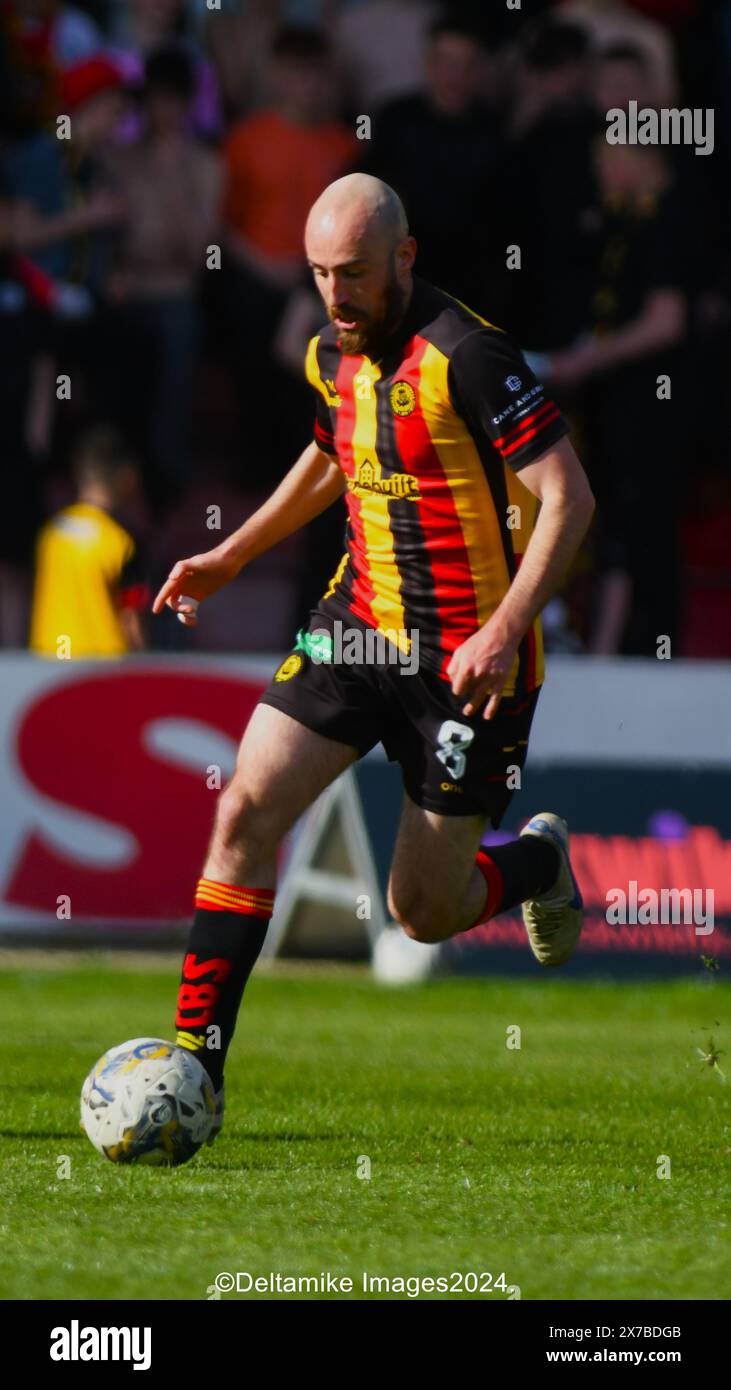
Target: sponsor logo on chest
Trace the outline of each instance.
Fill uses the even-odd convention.
[[[384,478],[379,476],[376,467],[370,460],[366,459],[356,465],[355,477],[347,477],[347,489],[356,495],[373,494],[412,501],[419,501],[421,496],[418,479],[413,475],[406,473],[396,473]]]

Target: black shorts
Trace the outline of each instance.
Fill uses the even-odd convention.
[[[485,720],[480,712],[468,718],[461,711],[467,697],[455,698],[448,683],[432,670],[422,668],[407,674],[402,660],[354,665],[344,660],[313,659],[311,645],[308,651],[301,642],[281,664],[260,699],[322,735],[355,747],[362,756],[381,741],[389,759],[400,763],[406,792],[418,806],[446,815],[486,814],[497,829],[513,795],[516,769],[524,767],[529,734],[540,688],[520,697],[503,697],[494,718]],[[333,633],[335,620],[351,630],[373,631],[351,615],[343,619],[325,603],[311,612],[307,633]],[[342,655],[348,652],[346,641],[342,641]]]

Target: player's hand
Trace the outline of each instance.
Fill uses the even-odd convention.
[[[453,693],[459,698],[467,696],[468,700],[461,711],[468,716],[475,714],[487,699],[482,718],[491,719],[497,711],[503,690],[518,650],[518,643],[507,637],[502,626],[491,619],[455,651],[447,668],[447,673],[451,681]]]
[[[185,625],[194,627],[197,623],[197,610],[200,602],[218,591],[238,573],[239,567],[233,560],[223,554],[218,547],[208,552],[177,562],[173,567],[168,578],[159,591],[152,605],[152,611],[157,614],[166,606],[170,607]]]

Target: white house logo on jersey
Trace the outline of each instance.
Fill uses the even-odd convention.
[[[460,779],[464,774],[466,766],[466,751],[474,739],[475,735],[473,730],[467,726],[452,720],[447,720],[442,723],[437,735],[437,756],[455,781]]]
[[[516,392],[520,390],[522,385],[521,379],[515,375],[510,375],[505,378],[505,384],[511,392]]]
[[[404,499],[412,501],[421,500],[418,478],[408,473],[395,473],[385,478],[378,476],[376,468],[370,460],[366,459],[356,465],[356,478],[347,477],[347,486],[349,491],[357,495],[365,493],[383,495],[389,498]]]

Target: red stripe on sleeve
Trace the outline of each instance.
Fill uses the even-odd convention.
[[[535,422],[548,411],[557,412],[557,408],[552,400],[548,400],[538,409],[514,425],[502,436],[492,442],[500,449]]]
[[[501,450],[503,457],[506,458],[517,450],[521,449],[532,439],[538,435],[550,424],[560,417],[560,413],[555,406],[553,412],[532,429],[528,430],[509,445]]]
[[[315,441],[325,449],[333,453],[335,449],[335,442],[334,437],[331,432],[325,431],[316,418],[314,428],[314,433]]]

